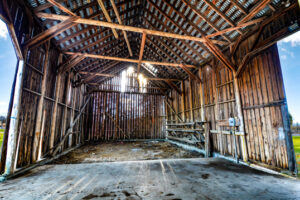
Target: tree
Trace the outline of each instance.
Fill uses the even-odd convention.
[[[6,121],[6,117],[4,116],[0,116],[0,122],[5,123]]]
[[[289,117],[290,125],[291,129],[293,126],[293,115],[292,117],[291,113],[289,113]]]

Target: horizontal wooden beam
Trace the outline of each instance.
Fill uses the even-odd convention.
[[[62,32],[69,28],[70,28],[75,20],[79,18],[80,17],[74,16],[70,17],[69,16],[67,20],[64,20],[56,25],[42,32],[35,36],[25,43],[26,46],[28,47],[32,47],[38,45],[40,45],[48,41],[54,37],[58,35]]]
[[[81,53],[69,52],[65,52],[65,54],[70,55],[74,55],[88,57],[98,59],[109,60],[113,60],[125,62],[135,63],[139,63],[139,60],[133,59],[124,58],[114,57],[98,55],[93,54]],[[181,63],[171,63],[163,62],[149,61],[143,60],[140,62],[146,64],[158,65],[167,66],[178,67],[183,64]],[[192,68],[197,68],[196,66],[192,65],[184,65],[185,67]]]
[[[172,33],[160,31],[152,30],[130,26],[112,23],[108,22],[100,21],[89,19],[80,18],[76,20],[75,19],[74,23],[84,24],[112,28],[128,31],[140,33],[144,33],[144,32],[149,35],[153,35],[157,36],[173,38],[177,39],[194,41],[201,42],[206,42],[204,38],[185,35],[183,35]],[[41,18],[56,20],[64,21],[70,18],[69,16],[60,15],[44,13],[37,13],[36,15]],[[210,40],[214,43],[221,45],[226,45],[229,43],[224,41],[216,40]]]
[[[94,89],[84,95],[89,94],[91,94],[95,92],[111,93],[119,93],[130,94],[134,94],[149,95],[158,95],[162,96],[165,94],[161,93],[150,93],[134,92],[123,92],[115,90],[104,90]]]
[[[110,77],[116,77],[120,75],[110,74],[101,73],[93,72],[87,72],[83,71],[85,72],[79,72],[80,74],[89,75],[97,76]],[[178,79],[166,78],[152,77],[144,77],[148,80],[155,81],[181,81]]]

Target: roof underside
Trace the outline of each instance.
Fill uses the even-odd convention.
[[[125,25],[166,32],[199,37],[206,36],[229,28],[233,28],[237,26],[256,9],[264,1],[258,0],[200,0],[196,1],[176,0],[114,0],[115,4],[118,10],[122,23]],[[82,24],[74,23],[67,29],[54,37],[55,42],[62,52],[77,52],[93,54],[116,57],[128,58],[138,60],[139,58],[142,38],[142,34],[135,32],[126,31],[132,51],[131,57],[122,30],[115,29],[119,37],[116,38],[111,28]],[[208,61],[213,55],[209,49],[202,42],[147,35],[143,53],[143,60],[176,63],[198,66]],[[103,11],[100,6],[98,0],[57,0],[55,1],[82,18],[97,20],[102,21],[107,21]],[[73,69],[78,72],[118,73],[130,64],[118,61],[98,59],[86,57],[77,62]],[[224,50],[240,36],[245,34],[250,25],[212,37],[209,40],[222,41],[214,43],[217,48]],[[57,7],[53,6],[46,0],[27,0],[33,11],[67,16],[69,15]],[[163,78],[169,78],[184,79],[189,75],[186,71],[179,67],[162,66],[156,65],[157,72],[155,76]],[[269,1],[264,7],[259,9],[251,19],[252,20],[271,14],[282,5],[280,0]],[[107,11],[111,19],[112,23],[119,24],[117,17],[110,0],[102,0]],[[43,25],[48,29],[60,23],[60,21],[41,18]],[[88,83],[98,83],[105,79],[105,77],[96,76],[89,79]],[[83,79],[90,75],[84,74]],[[145,71],[146,67],[142,65],[142,69]]]

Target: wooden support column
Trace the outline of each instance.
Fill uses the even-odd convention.
[[[190,75],[189,80],[189,91],[190,89],[189,96],[190,112],[190,121],[194,122],[192,121],[194,121],[194,117],[193,108],[194,108],[193,103],[193,91],[192,82],[192,78]]]
[[[66,98],[64,104],[65,104],[64,107],[63,116],[62,127],[60,140],[61,139],[65,136],[64,135],[65,131],[67,127],[67,118],[69,99],[70,94],[69,90],[73,88],[70,87],[70,72],[69,72],[67,77],[66,92],[65,90],[66,94]],[[61,146],[61,151],[63,151],[64,147],[64,145]]]
[[[21,103],[22,93],[24,74],[23,73],[25,66],[25,62],[19,61],[18,60],[18,65],[16,77],[16,85],[15,85],[13,98],[12,105],[12,110],[10,120],[10,124],[8,133],[7,150],[5,166],[5,175],[9,175],[14,173],[15,169],[16,158],[17,150],[18,130],[19,125],[20,121]],[[25,50],[25,55],[27,54],[27,50]]]
[[[48,70],[50,44],[50,42],[48,42],[46,46],[45,58],[44,65],[44,72],[42,77],[41,90],[41,94],[39,98],[39,102],[38,104],[36,121],[35,128],[34,140],[33,145],[32,160],[33,164],[37,160],[39,159],[37,154],[38,154],[40,148],[43,148],[39,145],[40,143],[41,135],[42,125],[43,110],[45,91],[46,93],[46,86]]]
[[[218,121],[220,120],[219,113],[219,94],[217,86],[216,77],[215,69],[212,69],[212,79],[213,91],[215,99],[214,98],[215,102],[215,120],[217,121],[216,126],[218,132],[218,136],[217,138],[219,146],[220,154],[224,154],[223,149],[223,137],[221,133],[221,129],[219,124]],[[215,60],[214,63],[214,68],[218,68],[215,66],[217,65]]]
[[[116,96],[116,122],[118,125],[119,127],[120,125],[119,118],[119,114],[120,100],[120,93],[117,93]],[[117,129],[114,134],[114,139],[117,139],[118,135],[118,129]]]
[[[184,81],[181,81],[181,89],[182,93],[181,98],[181,103],[182,115],[182,119],[185,123],[186,120],[186,116],[185,109],[186,109],[185,102],[185,90]]]
[[[248,155],[246,143],[245,136],[245,131],[244,124],[243,113],[242,108],[240,95],[238,82],[238,78],[236,72],[233,72],[234,80],[234,90],[236,102],[237,109],[237,113],[239,121],[239,130],[237,131],[244,132],[244,135],[240,136],[241,138],[241,142],[242,154],[244,162],[248,162]]]
[[[210,135],[210,130],[211,126],[210,122],[206,121],[205,114],[205,109],[204,104],[205,106],[204,97],[204,93],[203,76],[203,69],[202,66],[199,70],[199,76],[201,81],[199,86],[200,102],[200,107],[201,121],[204,122],[205,122],[204,128],[205,132],[205,157],[211,157],[211,147],[212,145]]]
[[[77,92],[78,88],[72,88],[71,86],[71,89],[73,89],[73,93],[71,98],[72,102],[72,107],[71,105],[72,109],[71,113],[70,128],[73,123],[75,114],[75,108],[77,97]],[[72,145],[73,134],[70,134],[69,138],[69,142],[68,146],[71,147]],[[74,132],[73,127],[71,128],[71,132]]]
[[[56,83],[55,100],[53,108],[52,116],[51,121],[51,126],[50,141],[49,145],[50,149],[50,153],[52,153],[54,145],[55,134],[56,122],[57,109],[58,105],[59,97],[60,93],[61,79],[61,74],[59,73],[57,74]],[[59,63],[63,62],[62,61],[62,53],[59,57]]]
[[[200,107],[201,120],[202,122],[206,121],[205,116],[205,110],[204,103],[205,105],[204,98],[204,92],[203,77],[203,69],[202,66],[199,70],[199,76],[201,80],[200,83],[199,89],[200,91],[199,90],[200,98],[200,106],[201,108]]]

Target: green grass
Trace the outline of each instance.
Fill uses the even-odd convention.
[[[298,177],[300,174],[300,136],[293,136],[293,141],[295,153],[297,163],[298,169]]]
[[[0,129],[0,152],[1,150],[3,139],[4,129]]]

